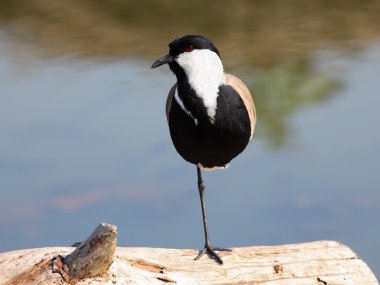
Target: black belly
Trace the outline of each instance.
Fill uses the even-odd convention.
[[[204,121],[200,120],[195,124],[194,119],[183,111],[174,98],[173,98],[169,115],[169,127],[172,140],[177,152],[188,162],[198,165],[199,163],[204,167],[210,168],[215,167],[222,167],[229,163],[236,156],[243,151],[249,142],[251,130],[249,116],[243,102],[238,94],[229,85],[221,87],[217,101],[217,109],[214,122]]]

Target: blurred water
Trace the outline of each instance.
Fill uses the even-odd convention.
[[[86,237],[100,221],[118,225],[120,246],[138,246],[198,248],[203,245],[203,237],[195,167],[183,161],[175,151],[171,143],[164,113],[166,94],[175,79],[168,69],[150,70],[150,63],[167,52],[166,44],[176,35],[183,34],[186,25],[172,26],[170,21],[161,23],[162,33],[155,32],[155,18],[141,27],[139,18],[129,23],[117,9],[107,16],[117,2],[93,2],[106,7],[103,12],[51,1],[51,7],[41,0],[33,3],[21,0],[18,7],[8,0],[3,3],[0,30],[0,251],[43,246],[68,245]],[[343,25],[346,18],[355,19],[356,30],[347,26],[345,35],[335,32],[305,36],[309,30],[295,26],[281,11],[271,26],[262,27],[268,33],[255,32],[260,41],[247,37],[251,30],[243,22],[224,36],[219,30],[197,26],[197,32],[209,34],[220,49],[227,71],[241,76],[253,91],[259,118],[257,132],[245,152],[233,161],[229,170],[204,173],[211,238],[216,245],[231,246],[282,244],[325,239],[339,241],[348,245],[364,259],[376,274],[380,274],[380,253],[377,245],[380,235],[379,151],[380,137],[378,123],[380,56],[380,33],[370,11],[375,11],[373,2],[366,0],[366,10],[356,15],[354,2],[337,22]],[[81,23],[63,28],[64,24],[41,16],[45,10],[56,11],[54,4],[68,13],[88,12],[87,18],[74,18]],[[294,6],[284,14],[296,15],[312,30],[319,18],[322,32],[331,13],[340,7],[318,6],[314,0],[319,9],[310,24]],[[281,22],[291,37],[288,45],[272,46],[274,39],[282,40],[276,24]],[[246,13],[268,15],[273,2]],[[91,18],[104,20],[102,25],[94,26]],[[128,23],[117,22],[118,16]],[[120,36],[131,35],[127,40]]]

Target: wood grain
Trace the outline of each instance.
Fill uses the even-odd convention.
[[[332,241],[318,241],[308,243],[273,246],[260,246],[236,248],[230,253],[219,253],[224,261],[224,265],[219,265],[205,256],[197,261],[192,260],[196,256],[197,250],[162,249],[158,248],[116,248],[113,263],[107,273],[99,277],[82,279],[74,283],[79,284],[136,284],[239,284],[282,285],[286,284],[297,285],[347,285],[352,284],[359,285],[374,285],[379,284],[369,267],[348,247],[338,242]],[[63,247],[59,248],[47,248],[22,250],[4,253],[0,253],[0,284],[4,285],[17,284],[66,284],[60,273],[53,273],[51,260],[58,255],[66,255],[71,253],[75,248]]]

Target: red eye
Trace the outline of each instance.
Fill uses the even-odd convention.
[[[190,52],[194,50],[193,46],[188,46],[185,48],[186,52]]]

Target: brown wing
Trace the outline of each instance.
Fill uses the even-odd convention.
[[[254,130],[254,129],[256,122],[256,111],[252,96],[246,85],[238,78],[236,76],[229,74],[225,74],[225,85],[229,85],[235,89],[240,96],[244,103],[248,112],[251,124],[251,137],[252,137]]]
[[[169,114],[172,102],[173,97],[175,93],[177,87],[177,83],[175,83],[170,90],[166,101],[166,113],[168,123],[169,121]]]

